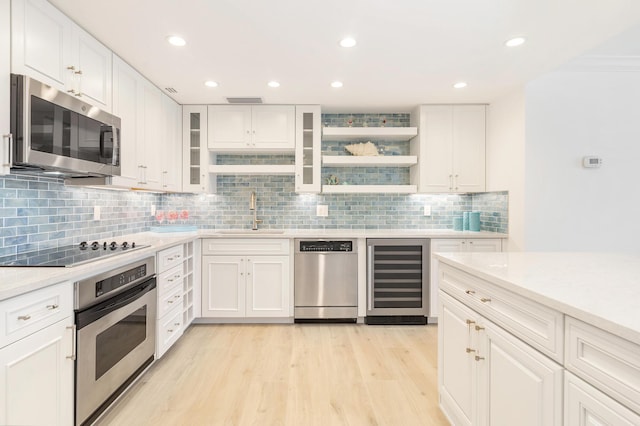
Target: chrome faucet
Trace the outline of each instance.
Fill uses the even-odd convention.
[[[252,191],[250,197],[250,204],[249,209],[253,211],[254,211],[252,230],[258,230],[258,225],[259,223],[263,223],[263,220],[259,219],[257,219],[257,197],[255,191]]]

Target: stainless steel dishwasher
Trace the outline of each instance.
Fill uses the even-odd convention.
[[[358,261],[356,244],[354,240],[329,241],[325,240],[305,240],[295,239],[294,268],[295,272],[294,279],[294,322],[325,321],[342,321],[355,322],[357,318],[357,269]]]

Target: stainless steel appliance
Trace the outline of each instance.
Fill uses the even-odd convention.
[[[71,245],[16,254],[0,257],[0,267],[71,267],[112,256],[129,252],[139,249],[149,247],[148,245],[138,245],[134,242],[131,243],[127,242],[118,243],[114,241],[109,243],[95,241],[91,243],[83,242],[77,245]]]
[[[120,126],[121,122],[119,118],[45,84],[25,76],[11,74],[11,102],[10,125],[14,145],[10,151],[10,163],[14,171],[35,173],[50,172],[70,177],[103,176],[120,175]]]
[[[294,321],[298,322],[314,320],[334,320],[355,322],[357,318],[357,244],[352,240],[327,241],[323,240],[305,240],[295,239],[294,267],[295,271],[294,280]]]
[[[367,239],[367,315],[365,320],[366,324],[426,324],[427,320],[429,303],[429,254],[430,248],[429,239]]]
[[[150,257],[75,283],[75,315],[77,351],[75,393],[76,397],[75,412],[75,425],[91,424],[126,388],[154,359],[155,346],[156,300],[155,257]]]

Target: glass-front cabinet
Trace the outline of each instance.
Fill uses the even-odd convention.
[[[199,193],[202,192],[209,192],[208,159],[207,139],[207,106],[189,105],[183,106],[183,174],[183,191]]]
[[[296,137],[295,160],[295,190],[299,193],[319,193],[321,189],[321,131],[320,127],[321,117],[321,110],[320,106],[312,105],[300,105],[296,107]]]

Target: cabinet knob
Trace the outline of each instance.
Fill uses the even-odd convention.
[[[476,361],[484,360],[486,358],[477,355],[473,358],[475,358],[475,362]]]
[[[476,332],[477,331],[485,330],[485,328],[477,325],[475,327]]]
[[[466,321],[467,326],[468,325],[475,324],[475,321],[468,319]]]
[[[466,353],[476,352],[476,350],[468,347],[466,349]]]

